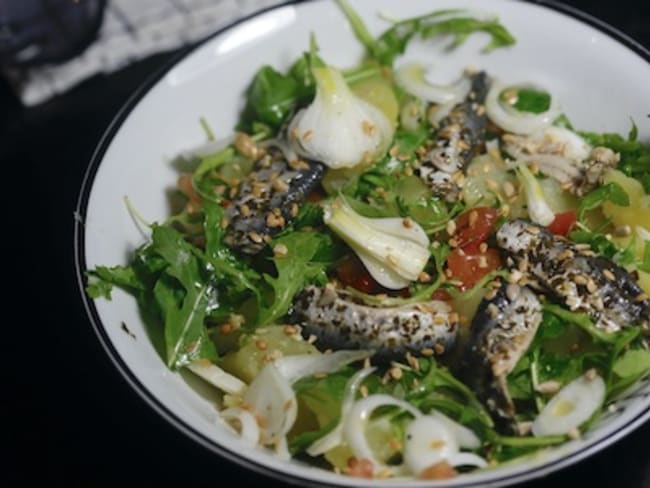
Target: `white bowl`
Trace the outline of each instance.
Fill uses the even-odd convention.
[[[343,68],[357,64],[364,53],[339,8],[330,0],[292,3],[268,10],[224,29],[143,87],[119,114],[99,144],[84,181],[79,200],[76,229],[77,271],[82,288],[84,272],[98,265],[127,264],[131,252],[146,239],[128,213],[123,200],[127,195],[138,212],[151,221],[162,221],[168,214],[166,190],[175,184],[177,173],[171,162],[178,153],[205,141],[199,119],[204,116],[219,137],[231,134],[243,101],[243,89],[263,62],[283,70],[307,48],[311,31],[316,34],[324,60]],[[479,52],[486,38],[475,34],[460,49],[444,53],[440,42],[412,43],[406,54],[407,58],[428,59],[447,77],[469,64],[485,69],[492,75],[510,81],[534,81],[546,87],[557,98],[576,129],[628,133],[631,118],[635,119],[641,139],[650,140],[650,119],[646,116],[650,101],[650,52],[601,22],[562,5],[544,6],[509,0],[399,0],[351,1],[374,34],[388,26],[376,13],[383,11],[406,17],[446,7],[464,7],[497,14],[518,40],[515,46],[486,55]],[[247,449],[231,432],[218,424],[213,399],[188,378],[169,370],[154,349],[132,298],[116,289],[112,301],[84,299],[90,319],[100,341],[127,382],[151,407],[186,435],[224,457],[258,471],[287,480],[318,485],[377,486],[385,482],[349,478],[297,462],[283,462],[265,451]],[[445,486],[501,486],[539,477],[581,460],[624,436],[650,417],[650,382],[644,381],[618,403],[620,409],[608,413],[583,437],[525,461],[445,481]],[[417,481],[400,483],[405,486],[430,486],[436,483]],[[123,330],[122,323],[135,335],[135,339]]]

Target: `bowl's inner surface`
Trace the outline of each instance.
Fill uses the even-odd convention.
[[[126,195],[135,209],[149,221],[162,221],[169,214],[167,190],[176,184],[177,171],[172,163],[177,153],[204,142],[204,133],[199,123],[200,116],[207,120],[219,138],[230,136],[242,105],[244,89],[262,62],[283,70],[308,47],[310,33],[315,32],[324,59],[339,67],[351,67],[360,61],[363,51],[339,9],[331,1],[314,1],[275,9],[243,22],[219,34],[185,58],[154,85],[130,111],[96,164],[85,211],[85,227],[82,248],[87,270],[99,265],[125,264],[131,252],[148,238],[129,215],[123,199]],[[403,58],[423,61],[439,69],[441,78],[452,78],[468,65],[485,69],[492,76],[511,82],[530,81],[543,86],[559,99],[564,111],[577,129],[628,133],[631,117],[637,123],[641,139],[650,140],[650,119],[646,116],[650,101],[650,63],[593,27],[550,9],[521,2],[489,0],[401,1],[380,0],[351,2],[374,34],[380,32],[389,25],[376,14],[382,10],[403,18],[441,8],[464,7],[497,14],[518,40],[514,47],[481,54],[486,38],[477,34],[458,50],[445,52],[446,42],[413,43]],[[298,477],[354,486],[365,483],[297,463],[283,463],[264,451],[243,449],[235,435],[217,421],[214,393],[199,382],[169,371],[149,339],[133,299],[116,289],[112,301],[94,300],[96,326],[124,375],[153,407],[191,436],[205,444],[218,447],[230,457],[243,457],[254,463]],[[516,475],[548,464],[550,470],[560,465],[553,462],[570,454],[573,461],[588,453],[587,448],[595,443],[608,443],[640,421],[649,404],[650,386],[646,383],[617,412],[609,413],[580,441],[573,442],[523,463],[458,478],[450,485],[494,482],[503,483],[520,479]],[[123,322],[136,337],[123,332]]]

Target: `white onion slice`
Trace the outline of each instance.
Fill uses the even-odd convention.
[[[425,68],[420,63],[408,63],[397,68],[395,72],[395,81],[400,86],[408,93],[428,102],[443,104],[456,104],[463,100],[467,95],[471,88],[471,81],[466,77],[462,77],[457,81],[447,85],[433,84],[428,81]]]
[[[473,431],[438,411],[431,411],[428,415],[442,422],[453,434],[461,448],[470,449],[477,449],[482,445],[480,440]]]
[[[413,474],[418,474],[431,466],[440,462],[445,461],[454,466],[461,465],[483,467],[487,466],[487,462],[478,455],[471,453],[459,452],[461,444],[460,437],[463,443],[470,444],[474,447],[480,447],[480,441],[476,438],[478,445],[469,437],[474,436],[472,432],[437,411],[432,414],[421,416],[409,424],[406,431],[406,438],[403,455],[405,463]]]
[[[306,451],[310,456],[318,456],[342,444],[344,439],[343,430],[345,420],[348,416],[350,410],[354,404],[356,393],[361,384],[366,377],[376,370],[375,366],[369,368],[365,368],[355,373],[347,382],[345,389],[344,397],[341,408],[341,416],[339,422],[336,427],[327,434],[317,440],[308,447]]]
[[[407,402],[385,394],[375,394],[367,397],[356,402],[350,410],[344,424],[344,430],[345,438],[354,455],[359,459],[366,459],[372,462],[375,471],[383,469],[393,469],[376,458],[368,442],[365,432],[366,426],[373,411],[382,406],[396,406],[408,412],[412,415],[417,418],[422,415],[420,411]]]
[[[246,388],[246,384],[234,376],[213,364],[208,361],[199,360],[188,364],[187,368],[195,374],[219,389],[227,393],[235,395],[239,395],[243,394]]]
[[[404,462],[414,474],[419,474],[427,468],[442,461],[448,461],[451,457],[459,452],[458,442],[452,432],[447,426],[445,422],[433,416],[426,415],[418,418],[409,424],[407,428],[403,453]]]
[[[260,423],[261,431],[261,444],[266,445],[274,445],[289,432],[297,416],[297,401],[293,390],[288,380],[283,376],[275,365],[271,363],[266,365],[255,378],[244,395],[244,402],[251,407],[253,412]]]
[[[489,466],[486,460],[480,456],[474,453],[464,452],[460,452],[450,456],[448,462],[453,466],[472,466],[482,468]]]
[[[256,447],[260,440],[260,429],[255,418],[252,413],[239,407],[231,407],[220,412],[221,417],[225,419],[235,419],[239,421],[240,425],[239,435],[244,442],[251,447]]]
[[[559,435],[566,434],[577,428],[589,419],[602,404],[605,398],[605,383],[601,377],[597,375],[592,379],[584,375],[564,386],[547,404],[533,422],[532,433],[536,436]]]
[[[561,113],[559,105],[555,100],[555,96],[551,98],[551,104],[548,110],[539,114],[530,113],[507,110],[502,104],[500,100],[500,96],[504,89],[509,88],[501,82],[494,80],[491,85],[486,98],[485,106],[488,117],[497,125],[506,131],[518,134],[532,134],[550,125]]]
[[[325,374],[335,372],[350,363],[367,358],[371,355],[371,351],[359,350],[342,350],[325,354],[307,354],[287,356],[275,360],[274,364],[282,376],[291,384],[304,377],[310,376],[321,373]]]

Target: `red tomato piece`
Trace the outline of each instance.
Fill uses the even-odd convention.
[[[370,275],[360,260],[356,256],[345,259],[337,268],[336,273],[339,280],[344,286],[349,286],[367,294],[375,294],[381,292],[383,287]]]
[[[569,210],[569,211],[561,213],[556,214],[553,222],[548,225],[548,230],[554,234],[562,236],[567,236],[571,230],[575,223],[577,219],[577,212],[574,210]]]
[[[467,289],[472,287],[482,278],[488,273],[501,267],[501,261],[499,253],[496,249],[488,248],[485,253],[476,252],[472,253],[455,249],[449,255],[447,261],[448,268],[451,273],[451,278],[456,279],[462,282],[462,289]]]
[[[481,243],[485,242],[493,230],[495,224],[498,217],[498,213],[497,209],[489,207],[476,207],[460,215],[455,222],[456,226],[456,230],[453,237],[458,244],[458,247],[466,251],[473,252],[477,251]]]

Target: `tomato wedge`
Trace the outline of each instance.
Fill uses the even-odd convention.
[[[548,230],[554,234],[566,237],[571,230],[575,223],[577,219],[577,212],[574,210],[569,210],[569,211],[561,213],[556,214],[554,220],[548,226]]]
[[[470,253],[478,252],[480,244],[486,241],[493,230],[498,217],[498,213],[497,209],[489,207],[476,207],[460,215],[455,221],[456,229],[454,236],[459,248]]]
[[[447,259],[447,266],[452,278],[462,282],[461,289],[467,289],[473,287],[479,280],[492,271],[496,270],[502,265],[500,255],[496,249],[489,248],[483,253],[477,251],[472,253],[467,251],[456,249],[451,252]]]
[[[368,272],[361,261],[356,256],[345,259],[336,269],[336,273],[339,280],[344,286],[349,286],[367,294],[374,294],[382,292],[383,288]]]

